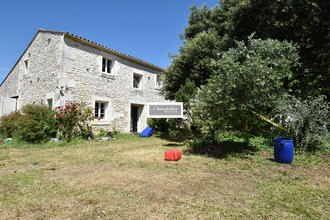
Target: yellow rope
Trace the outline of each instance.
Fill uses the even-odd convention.
[[[252,110],[250,110],[252,113],[258,116],[262,119],[281,129],[287,132],[287,131],[288,130],[283,127],[279,125],[267,118],[263,116]]]

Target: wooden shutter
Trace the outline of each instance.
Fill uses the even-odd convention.
[[[16,104],[17,100],[14,98],[9,98],[3,97],[1,98],[2,106],[2,114],[1,116],[9,115],[12,112],[16,111]]]

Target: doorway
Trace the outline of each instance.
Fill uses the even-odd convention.
[[[138,128],[139,114],[139,107],[137,106],[131,106],[131,132],[138,132]]]

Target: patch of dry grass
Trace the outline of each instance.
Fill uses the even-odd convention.
[[[231,218],[276,219],[280,218],[299,219],[326,219],[329,214],[329,179],[328,164],[311,165],[300,163],[290,165],[278,164],[269,159],[273,156],[267,152],[261,152],[251,155],[218,159],[202,156],[184,154],[181,160],[174,162],[164,161],[164,151],[171,149],[178,149],[186,153],[185,148],[177,143],[154,137],[148,139],[131,137],[126,137],[115,141],[99,142],[87,142],[72,146],[45,148],[0,148],[0,219],[218,219]]]

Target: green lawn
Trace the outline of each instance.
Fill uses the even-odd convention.
[[[238,154],[230,154],[222,158],[215,158],[190,154],[182,143],[159,138],[160,137],[142,138],[130,135],[122,135],[115,140],[102,142],[96,141],[87,141],[69,145],[58,143],[34,146],[20,146],[10,144],[0,145],[0,219],[239,219],[243,218],[256,219],[327,219],[329,215],[330,190],[329,183],[329,164],[328,155],[309,157],[296,156],[292,165],[278,164],[272,160],[272,149],[252,152],[248,151]],[[183,152],[182,159],[176,162],[164,160],[164,152],[170,149],[177,149]]]

